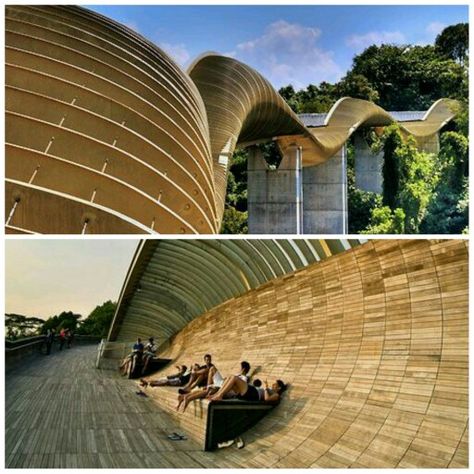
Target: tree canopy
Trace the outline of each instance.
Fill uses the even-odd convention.
[[[334,84],[323,82],[318,85],[311,84],[297,92],[291,84],[278,91],[295,113],[327,113],[337,100],[346,96],[372,101],[388,111],[426,110],[441,97],[457,99],[461,103],[455,121],[442,130],[440,156],[428,155],[418,151],[413,142],[406,141],[395,127],[388,127],[380,144],[384,154],[384,190],[382,196],[357,189],[352,178],[354,162],[348,159],[348,191],[349,229],[351,233],[373,232],[382,233],[420,232],[433,233],[457,233],[466,229],[468,210],[468,155],[467,150],[468,122],[468,24],[461,23],[447,27],[437,37],[434,45],[372,45],[353,58],[352,67],[341,80]],[[247,233],[247,154],[245,150],[237,150],[230,169],[225,212],[222,233]],[[263,146],[265,159],[276,167],[281,159],[275,144]],[[349,153],[352,145],[349,140],[348,145]]]
[[[103,338],[107,336],[109,330],[116,310],[117,304],[109,300],[95,307],[94,309],[85,320],[81,322],[77,330],[77,334],[99,336]]]

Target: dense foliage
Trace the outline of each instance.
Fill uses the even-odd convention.
[[[5,326],[6,338],[10,340],[14,340],[37,335],[39,332],[44,322],[43,320],[35,317],[29,317],[22,315],[16,314],[10,313],[12,314],[5,314]]]
[[[117,304],[109,300],[101,305],[98,305],[89,315],[85,320],[81,320],[82,316],[71,311],[64,311],[57,315],[51,317],[46,320],[34,317],[29,317],[16,314],[6,314],[5,318],[6,338],[11,340],[44,334],[53,329],[58,333],[62,328],[73,330],[76,334],[106,337],[114,316]]]
[[[85,320],[81,322],[76,332],[78,334],[99,336],[105,338],[107,335],[109,330],[116,310],[117,304],[109,300],[102,304],[97,306],[89,315]]]
[[[384,181],[382,196],[356,189],[353,176],[354,168],[350,141],[348,145],[348,200],[350,233],[455,233],[466,232],[468,221],[468,34],[468,24],[447,26],[437,37],[434,45],[391,45],[371,46],[354,58],[351,70],[336,84],[323,82],[318,85],[311,84],[305,89],[295,91],[292,85],[281,88],[279,92],[295,113],[327,113],[337,100],[346,96],[372,101],[389,111],[427,110],[440,97],[456,98],[461,104],[455,121],[442,130],[440,151],[438,155],[420,152],[413,141],[402,136],[396,126],[387,127],[383,136],[372,145],[383,151],[384,159],[383,171]],[[245,151],[237,150],[230,170],[227,198],[222,233],[247,233],[247,155]],[[277,166],[280,158],[274,143],[264,148],[266,161]]]
[[[81,317],[81,314],[76,314],[71,311],[63,311],[58,315],[48,318],[44,323],[41,329],[41,333],[45,333],[49,330],[59,331],[62,329],[69,329],[75,331]]]

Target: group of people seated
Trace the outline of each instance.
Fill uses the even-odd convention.
[[[125,357],[120,366],[119,370],[122,375],[127,375],[133,363],[142,365],[141,373],[145,374],[148,368],[150,362],[156,355],[158,348],[154,341],[154,337],[149,337],[148,341],[146,345],[143,344],[141,338],[137,338],[137,340],[133,347],[132,352]]]
[[[195,363],[190,370],[184,365],[177,366],[178,372],[163,378],[149,381],[142,378],[140,382],[142,387],[171,386],[179,386],[178,395],[177,412],[182,407],[183,413],[191,401],[206,398],[212,401],[234,398],[249,401],[257,401],[278,402],[281,396],[288,386],[281,380],[276,380],[270,388],[266,380],[262,385],[262,380],[256,379],[250,382],[250,364],[246,361],[240,362],[240,371],[224,379],[212,361],[211,354],[205,354],[204,359],[204,365]]]

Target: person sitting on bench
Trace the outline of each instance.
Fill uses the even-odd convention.
[[[191,375],[191,370],[187,370],[187,366],[183,365],[179,366],[179,365],[175,367],[179,370],[177,373],[159,379],[147,381],[144,378],[140,379],[140,385],[146,388],[149,384],[150,387],[161,386],[182,386],[188,383]],[[195,363],[193,368],[197,370],[199,367],[199,365]]]
[[[232,376],[225,381],[223,385],[216,394],[208,397],[211,401],[219,401],[223,399],[225,395],[230,392],[234,392],[238,395],[235,397],[241,400],[256,402],[260,400],[259,390],[254,386],[243,380],[237,376]],[[282,380],[277,380],[272,384],[272,388],[269,388],[266,380],[265,382],[264,401],[271,402],[278,402],[281,396],[287,387]]]
[[[175,410],[179,411],[180,406],[184,403],[183,408],[183,414],[191,401],[205,398],[217,392],[222,386],[225,381],[215,367],[213,367],[209,370],[209,374],[207,387],[201,390],[196,390],[186,394],[180,394],[178,397],[178,404]],[[242,361],[240,364],[240,371],[236,376],[247,382],[249,379],[247,374],[250,372],[250,364],[246,361]],[[226,398],[231,398],[236,395],[231,392],[226,394]]]
[[[147,344],[145,345],[144,350],[144,364],[142,370],[142,375],[145,374],[147,369],[150,362],[156,355],[158,348],[154,341],[154,337],[150,337]]]
[[[204,356],[205,365],[199,366],[198,370],[193,370],[189,381],[183,388],[179,389],[179,394],[185,394],[190,392],[195,386],[203,387],[207,386],[208,378],[210,369],[215,368],[214,364],[212,364],[212,357],[209,353]]]
[[[126,375],[132,362],[135,357],[140,357],[143,353],[144,347],[142,341],[141,343],[141,338],[137,337],[137,341],[134,345],[131,353],[125,357],[125,358],[119,368],[119,372],[120,371],[122,375]]]

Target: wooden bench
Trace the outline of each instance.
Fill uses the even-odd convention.
[[[199,442],[203,450],[208,451],[216,449],[218,443],[236,438],[252,427],[275,407],[275,403],[263,402],[250,402],[234,399],[210,402],[206,399],[192,401],[187,408],[185,413],[176,411],[178,392],[177,387],[155,387],[146,389],[146,393],[165,411],[172,416],[187,435]]]

